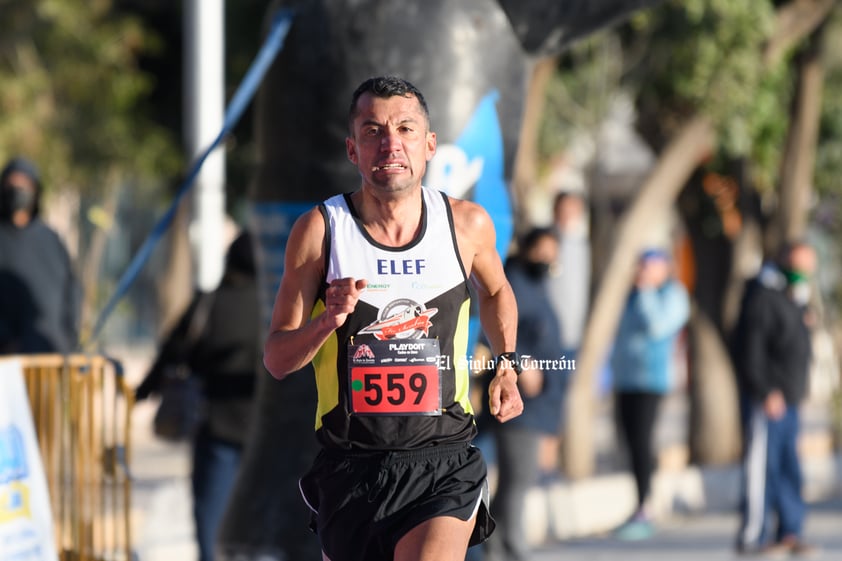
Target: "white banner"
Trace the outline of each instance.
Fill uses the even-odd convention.
[[[24,382],[22,365],[17,359],[2,359],[0,363],[0,561],[57,561],[58,557],[54,539],[52,517],[46,480]]]

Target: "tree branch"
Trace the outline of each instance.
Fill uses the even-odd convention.
[[[775,30],[771,39],[764,49],[763,58],[764,64],[770,66],[777,63],[793,46],[814,31],[827,18],[831,11],[837,4],[837,0],[794,0],[777,10]]]

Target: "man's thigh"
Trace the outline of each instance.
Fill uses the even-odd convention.
[[[476,520],[476,515],[464,522],[458,518],[449,516],[441,516],[432,518],[420,524],[405,534],[399,541],[395,549],[394,561],[464,561],[470,539]]]

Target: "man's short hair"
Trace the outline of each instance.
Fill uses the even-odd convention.
[[[349,116],[348,118],[349,128],[353,133],[353,122],[358,114],[357,104],[360,97],[366,93],[370,93],[376,97],[383,98],[388,98],[396,96],[400,96],[404,97],[415,96],[421,107],[429,126],[429,110],[425,99],[422,93],[413,84],[406,80],[395,76],[380,76],[370,78],[361,83],[353,93],[349,109]]]

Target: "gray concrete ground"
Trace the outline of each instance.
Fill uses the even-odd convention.
[[[705,512],[692,515],[676,516],[662,523],[654,537],[648,540],[636,542],[621,541],[610,537],[596,536],[574,539],[540,548],[536,553],[532,561],[721,561],[743,559],[747,557],[737,555],[732,546],[738,521],[734,514],[721,512]],[[836,499],[812,504],[805,530],[805,541],[819,548],[817,554],[811,558],[819,560],[836,561],[842,559],[842,500]],[[762,560],[769,557],[759,556],[754,558]]]
[[[534,561],[567,560],[623,561],[648,560],[716,561],[735,558],[731,545],[737,522],[734,513],[739,487],[737,466],[703,470],[675,464],[675,456],[681,457],[680,444],[685,439],[686,399],[679,393],[668,400],[659,419],[657,440],[666,457],[673,458],[654,478],[653,500],[660,530],[653,539],[642,542],[621,542],[605,536],[631,512],[634,499],[633,481],[622,468],[608,406],[603,407],[597,423],[598,447],[602,454],[600,474],[579,482],[560,481],[547,488],[535,488],[529,496],[528,521],[531,542],[539,548]],[[186,444],[172,445],[156,439],[150,429],[156,403],[152,401],[138,404],[133,413],[132,445],[133,501],[133,541],[139,561],[189,561],[197,558],[193,535],[189,481],[189,448]],[[823,559],[842,559],[842,459],[833,453],[829,442],[827,404],[819,398],[804,407],[806,496],[812,504],[806,537],[824,547]],[[128,383],[137,384],[148,366],[148,352],[122,353]]]

